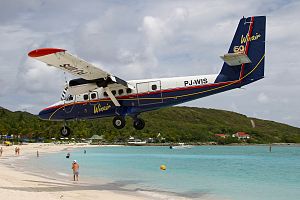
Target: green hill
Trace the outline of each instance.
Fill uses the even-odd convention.
[[[145,113],[140,116],[146,121],[146,127],[141,131],[136,131],[132,126],[132,121],[130,117],[127,117],[127,124],[125,128],[121,130],[115,129],[112,124],[112,118],[108,118],[84,121],[75,121],[67,122],[72,131],[72,137],[79,138],[92,136],[93,134],[104,135],[108,141],[124,141],[130,136],[135,136],[142,139],[151,137],[156,138],[157,134],[161,132],[161,136],[165,138],[167,142],[203,142],[216,141],[220,143],[228,143],[239,142],[238,140],[230,137],[226,139],[215,138],[215,134],[222,133],[230,135],[240,131],[247,132],[252,137],[246,142],[253,143],[271,143],[275,142],[300,143],[300,128],[293,127],[288,125],[270,121],[252,118],[248,118],[247,116],[232,112],[220,110],[188,107],[173,107]],[[42,121],[36,116],[26,112],[12,112],[0,107],[0,133],[18,135],[28,138],[45,138],[60,137],[59,130],[62,126],[62,122],[56,122]],[[252,123],[256,124],[253,127]]]

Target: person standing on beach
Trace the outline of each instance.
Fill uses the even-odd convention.
[[[18,153],[18,147],[15,147],[15,155],[19,154]]]
[[[3,150],[1,146],[0,153],[0,158],[2,156]]]
[[[72,164],[73,176],[75,182],[75,177],[78,182],[79,170],[79,165],[75,159]]]

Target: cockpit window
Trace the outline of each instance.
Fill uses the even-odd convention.
[[[84,97],[83,98],[84,100],[88,100],[88,95],[86,94],[82,96]]]
[[[67,101],[72,101],[74,99],[73,95],[70,95],[67,97]]]

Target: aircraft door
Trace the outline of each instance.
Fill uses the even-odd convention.
[[[65,108],[64,106],[64,111],[67,113],[71,113],[75,104],[75,100],[76,96],[74,95],[68,95],[66,99],[64,100],[64,104]]]
[[[137,92],[138,103],[140,106],[145,105],[147,105],[161,103],[163,102],[161,88],[161,81],[151,81],[149,82],[144,82],[138,83],[136,84]]]

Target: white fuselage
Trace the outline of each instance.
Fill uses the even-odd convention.
[[[109,85],[110,90],[111,90],[116,98],[132,94],[138,94],[150,92],[153,92],[157,90],[161,90],[161,91],[181,88],[185,88],[203,85],[212,84],[216,81],[217,73],[212,75],[207,75],[187,76],[183,77],[161,78],[134,80],[128,81],[132,89],[129,92],[124,86],[117,84],[113,84]],[[88,93],[84,93],[76,95],[73,95],[73,99],[67,98],[66,101],[60,101],[50,106],[51,107],[56,105],[60,105],[65,103],[78,102],[107,98],[104,88],[98,88]]]

